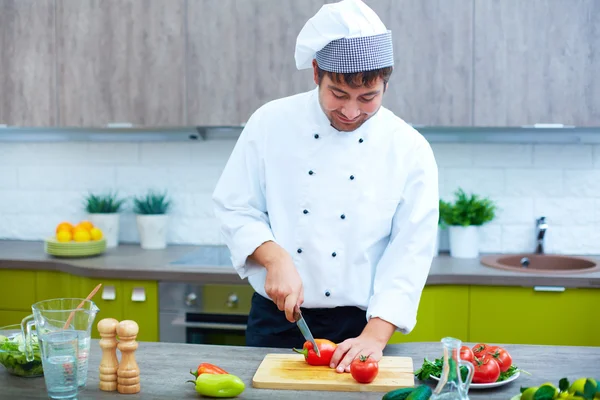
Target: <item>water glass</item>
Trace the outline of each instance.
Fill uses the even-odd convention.
[[[49,332],[39,338],[44,374],[45,382],[48,394],[51,399],[76,399],[78,392],[78,335],[76,331],[70,330],[61,330],[59,331]]]

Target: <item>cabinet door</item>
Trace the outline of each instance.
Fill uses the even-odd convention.
[[[373,0],[368,3],[379,16],[388,29],[392,30],[395,64],[389,85],[382,104],[408,122],[416,124],[458,126],[467,126],[472,124],[472,52],[473,31],[472,26],[473,0]]]
[[[13,270],[0,270],[0,282],[3,282],[2,290],[0,290],[0,310],[22,310],[31,312],[31,305],[36,302],[35,290],[36,292],[35,271]]]
[[[69,274],[58,271],[36,271],[36,301],[40,301],[58,298],[66,298],[79,296],[79,288],[73,286],[71,275]]]
[[[57,0],[57,58],[60,125],[75,126],[103,126],[112,122],[127,122],[142,126],[182,125],[184,121],[184,0],[140,0],[118,1],[83,0]]]
[[[203,310],[208,313],[235,314],[248,314],[250,311],[252,297],[254,293],[254,289],[249,285],[235,285],[211,284],[203,286],[202,297],[202,302]]]
[[[128,280],[123,282],[123,320],[133,320],[139,325],[139,332],[136,340],[141,341],[159,341],[158,332],[158,286],[157,282],[149,281],[132,281]]]
[[[294,56],[296,37],[304,24],[327,0],[316,0],[241,1],[235,0],[196,0],[188,2],[187,21],[187,44],[188,116],[187,121],[189,125],[224,125],[245,123],[254,111],[268,101],[314,88],[311,70],[297,71]]]
[[[597,304],[600,304],[600,289],[567,289],[563,291],[549,291],[545,288],[496,287],[472,286],[470,297],[470,320],[469,341],[476,342],[551,345],[567,345],[600,346],[600,321],[597,317]]]
[[[0,53],[0,124],[20,126],[54,126],[56,122],[56,96],[55,73],[55,38],[54,33],[55,17],[53,0],[1,0],[0,5],[0,35],[2,45]]]
[[[600,37],[597,33],[597,27],[600,23],[600,3],[596,0],[561,1],[533,0],[505,0],[499,1],[475,0],[475,36],[474,119],[476,125],[511,126],[538,123],[562,123],[566,124],[596,126],[600,124],[600,82],[598,78],[600,67],[600,58],[593,56],[600,46]]]
[[[86,298],[91,291],[99,284],[102,283],[102,287],[96,294],[93,299],[94,303],[98,306],[99,310],[94,322],[92,329],[92,338],[100,338],[97,328],[97,325],[100,320],[106,318],[114,318],[120,321],[123,319],[123,305],[125,300],[122,283],[118,280],[83,278],[82,277],[72,276],[72,280],[79,281],[79,297]]]
[[[0,310],[0,327],[3,327],[9,325],[21,324],[22,319],[31,314],[32,314],[32,310],[26,311],[14,311]]]
[[[424,288],[417,316],[417,323],[413,331],[406,335],[396,331],[388,343],[416,342],[427,341],[438,342],[444,337],[450,336],[464,341],[468,341],[469,307],[469,286],[455,286],[433,285]]]

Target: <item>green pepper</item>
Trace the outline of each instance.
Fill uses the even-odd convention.
[[[197,393],[204,396],[224,398],[236,397],[244,391],[245,385],[243,381],[237,376],[230,374],[200,374],[195,380],[195,388]],[[194,382],[194,381],[187,381],[190,382]]]

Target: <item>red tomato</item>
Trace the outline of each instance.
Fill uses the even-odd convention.
[[[477,344],[472,348],[474,356],[477,357],[481,357],[487,353],[487,350],[490,346],[484,343],[481,343]]]
[[[473,363],[474,359],[474,354],[472,350],[472,349],[467,346],[462,346],[460,350],[460,359],[468,361],[472,363]]]
[[[500,368],[497,361],[493,358],[488,355],[485,355],[481,358],[475,357],[474,368],[474,373],[472,381],[474,383],[492,383],[497,381],[501,373]]]
[[[487,350],[487,354],[492,358],[497,361],[502,372],[507,371],[511,367],[512,363],[512,358],[506,350],[501,347],[497,346],[493,346]]]
[[[362,383],[369,383],[374,380],[378,373],[378,362],[371,358],[366,356],[360,355],[360,357],[355,358],[352,362],[350,366],[350,371],[352,376],[357,382]]]

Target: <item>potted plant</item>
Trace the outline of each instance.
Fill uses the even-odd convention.
[[[166,192],[160,193],[150,191],[144,196],[134,198],[134,211],[136,214],[136,221],[138,230],[140,237],[140,244],[143,249],[164,249],[166,246],[166,239],[168,216],[167,214],[171,206],[171,201],[167,199]]]
[[[495,217],[496,205],[490,200],[474,194],[467,195],[460,187],[455,193],[456,199],[454,203],[440,201],[440,218],[443,225],[448,226],[449,232],[450,256],[458,258],[477,258],[479,255],[479,227],[484,224],[490,221]]]
[[[103,235],[106,239],[106,244],[107,248],[112,248],[117,247],[118,243],[120,218],[119,213],[126,199],[119,199],[116,193],[111,193],[102,195],[89,193],[85,199],[85,209],[88,214],[88,218],[91,223],[102,231]]]

